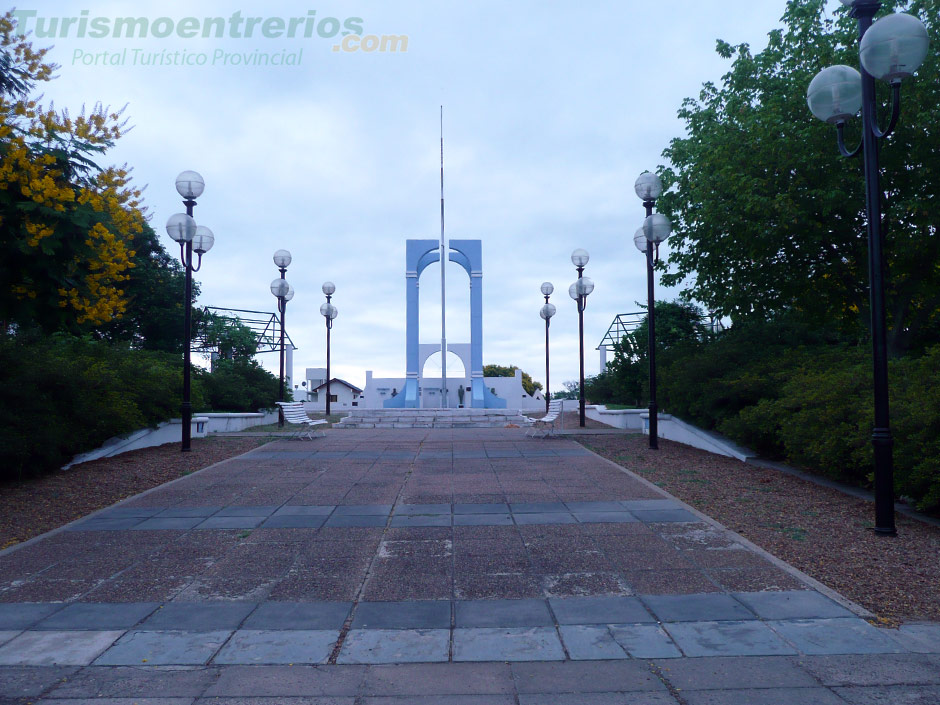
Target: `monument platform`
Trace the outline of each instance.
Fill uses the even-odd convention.
[[[334,427],[363,429],[382,428],[503,428],[509,426],[524,427],[528,425],[525,419],[518,410],[466,408],[450,409],[354,409]]]

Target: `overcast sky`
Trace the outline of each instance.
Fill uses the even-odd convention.
[[[268,283],[279,274],[270,256],[281,247],[294,255],[287,277],[297,291],[286,320],[295,345],[295,382],[303,379],[303,368],[326,364],[321,285],[327,279],[336,283],[332,357],[334,374],[362,386],[367,368],[379,376],[405,376],[405,239],[439,237],[439,106],[443,104],[447,237],[483,240],[484,363],[515,364],[544,382],[544,323],[539,317],[541,282],[553,281],[558,312],[552,323],[552,389],[578,376],[577,311],[566,290],[577,275],[569,259],[573,249],[583,247],[592,255],[585,273],[596,282],[584,316],[587,375],[600,370],[596,348],[616,313],[636,311],[646,297],[644,260],[631,241],[644,216],[632,186],[639,173],[664,163],[660,152],[684,130],[675,114],[684,98],[697,95],[703,81],[718,81],[731,65],[714,52],[716,38],[761,49],[785,10],[785,0],[673,0],[669,2],[394,2],[106,2],[24,2],[16,7],[40,17],[87,17],[83,37],[78,23],[56,26],[56,39],[33,36],[36,46],[54,45],[50,57],[61,66],[58,79],[43,89],[47,99],[74,110],[97,101],[126,109],[132,129],[109,155],[109,161],[131,165],[137,185],[143,185],[152,223],[170,252],[179,252],[164,232],[165,219],[182,208],[173,180],[184,168],[199,171],[207,184],[194,218],[214,231],[217,241],[199,273],[202,305],[275,311]],[[451,264],[447,272],[448,342],[469,342],[469,288],[463,269]],[[430,266],[421,278],[421,342],[440,341],[440,268]],[[406,35],[407,51],[337,51],[344,26],[360,27],[362,36]],[[128,16],[148,19],[148,37],[93,38]],[[294,65],[232,65],[264,57]],[[236,9],[243,19],[262,18],[245,38],[247,22],[231,22]],[[203,62],[201,66],[173,65],[175,54]],[[266,368],[277,371],[276,354],[260,356]],[[430,360],[424,373],[439,376],[439,360]],[[213,36],[219,26],[204,20],[224,18],[223,38]],[[678,291],[659,288],[656,298],[673,299]]]

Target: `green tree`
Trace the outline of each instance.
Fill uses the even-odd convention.
[[[197,335],[205,346],[216,349],[221,359],[236,360],[246,360],[252,358],[257,352],[259,343],[257,335],[246,325],[236,318],[226,317],[210,312],[200,312],[196,323]]]
[[[820,69],[833,64],[858,65],[856,22],[839,9],[835,20],[827,17],[824,0],[789,0],[782,18],[783,28],[770,31],[767,48],[754,55],[746,44],[717,43],[717,53],[733,62],[719,84],[705,83],[697,99],[686,99],[679,112],[688,136],[672,140],[664,153],[669,165],[660,172],[669,189],[657,205],[675,225],[664,285],[691,282],[682,294],[731,319],[766,318],[791,309],[818,326],[833,327],[857,339],[868,326],[868,276],[862,160],[844,160],[836,151],[834,130],[812,117],[805,103],[807,84]],[[917,76],[905,82],[902,92],[902,118],[896,132],[881,147],[885,213],[890,345],[895,354],[940,340],[940,238],[936,237],[940,196],[940,131],[934,129],[936,105],[940,104],[940,53],[932,50]],[[919,16],[927,24],[933,47],[940,45],[940,0],[886,1],[883,13],[904,10]],[[859,125],[847,127],[847,142],[859,137]],[[885,104],[891,100],[884,85],[877,89]]]
[[[116,343],[129,343],[133,348],[182,353],[183,346],[183,329],[184,315],[183,298],[185,274],[179,260],[168,253],[149,224],[145,224],[141,233],[135,239],[135,253],[132,259],[133,266],[124,285],[127,306],[123,315],[97,327],[95,333],[100,338]],[[193,281],[191,307],[200,293],[199,282]],[[194,323],[199,320],[199,310],[192,309]]]
[[[31,96],[38,83],[50,80],[56,66],[43,60],[47,50],[34,50],[25,37],[16,34],[11,12],[0,19],[0,129],[0,322],[26,329],[37,326],[47,331],[64,329],[83,333],[122,315],[128,304],[124,289],[130,270],[134,269],[134,239],[142,232],[145,221],[138,190],[131,186],[127,168],[100,168],[92,161],[113,145],[125,128],[119,113],[111,112],[99,104],[73,118],[68,112],[42,106]]]
[[[492,365],[484,365],[483,371],[484,377],[514,377],[516,369],[521,369],[514,365],[506,366]],[[522,374],[522,386],[525,392],[530,396],[534,395],[537,390],[543,389],[543,385],[539,382],[534,381],[530,375],[523,371]]]

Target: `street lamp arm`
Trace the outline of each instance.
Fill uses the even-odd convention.
[[[840,154],[844,157],[848,158],[852,158],[859,155],[862,151],[863,147],[863,142],[860,141],[857,147],[853,150],[849,151],[845,145],[844,136],[844,121],[839,121],[837,124],[837,142]]]
[[[193,272],[198,272],[201,267],[201,261],[202,253],[190,253],[188,260],[186,254],[186,243],[180,243],[181,253],[180,257],[185,269],[186,268]],[[192,260],[193,254],[197,254],[197,265],[193,267]]]
[[[880,139],[887,137],[893,132],[897,124],[900,113],[900,95],[901,83],[899,79],[891,82],[892,90],[892,109],[890,121],[886,129],[883,132],[879,127],[875,116],[873,116],[872,123],[872,130],[875,136]]]

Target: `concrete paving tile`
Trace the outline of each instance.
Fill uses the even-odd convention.
[[[690,512],[681,508],[679,509],[636,510],[631,510],[634,516],[639,520],[646,523],[687,522],[691,523],[701,521],[701,519]]]
[[[108,508],[96,516],[111,518],[124,518],[135,517],[146,518],[157,514],[165,509],[165,507],[120,506]]]
[[[544,595],[551,598],[562,598],[591,595],[614,597],[632,595],[632,591],[618,573],[610,571],[586,571],[555,574],[544,574],[540,576]]]
[[[752,621],[713,621],[711,622],[677,622],[664,624],[665,629],[686,656],[694,657],[707,656],[782,655],[795,654],[795,650],[778,635],[762,622]]]
[[[97,517],[82,521],[68,527],[67,531],[118,531],[130,529],[136,526],[145,520],[145,518],[139,517],[111,518],[104,518]]]
[[[894,686],[892,687],[854,687],[838,688],[832,689],[842,700],[851,705],[935,705],[940,702],[940,686]]]
[[[505,599],[501,600],[476,600],[456,601],[455,606],[455,624],[457,628],[478,627],[522,627],[551,626],[554,622],[545,601],[538,599],[520,599],[516,600]]]
[[[430,515],[451,514],[452,504],[439,503],[437,504],[400,504],[395,507],[395,515]]]
[[[224,516],[250,516],[265,517],[269,516],[277,510],[279,505],[230,505],[222,508],[215,516],[223,517]]]
[[[454,661],[540,661],[563,660],[565,656],[556,631],[553,627],[509,627],[505,628],[459,628],[454,630],[454,646],[453,655]]]
[[[550,598],[549,602],[558,624],[600,624],[623,623],[652,622],[656,620],[636,597],[622,596],[601,596],[599,597],[584,597]]]
[[[563,512],[554,512],[550,513],[513,513],[516,525],[547,524],[574,524],[578,522],[571,513]]]
[[[324,663],[328,659],[339,636],[339,630],[237,630],[212,660],[217,664],[309,664]]]
[[[806,656],[800,660],[802,666],[820,682],[827,686],[879,686],[902,685],[940,685],[940,656],[929,654],[880,654],[876,655],[850,655]]]
[[[124,698],[120,697],[110,698],[78,698],[56,699],[52,701],[42,700],[43,704],[51,702],[57,705],[191,705],[195,702],[195,698],[191,697],[187,697],[177,698],[173,697],[135,698]]]
[[[219,678],[220,670],[214,667],[189,666],[115,667],[88,666],[70,676],[48,694],[53,698],[52,703],[57,703],[58,698],[88,698],[147,697],[157,694],[163,697],[197,697]]]
[[[392,505],[388,504],[374,504],[370,505],[343,505],[337,506],[333,513],[336,516],[379,516],[386,517],[391,513]]]
[[[850,611],[814,590],[797,590],[795,591],[744,592],[734,594],[735,598],[742,602],[761,618],[782,620],[791,619],[846,617],[854,616]]]
[[[35,625],[34,630],[123,630],[133,627],[157,609],[160,603],[152,602],[137,603],[128,602],[126,603],[77,603],[71,604]]]
[[[0,603],[0,630],[24,630],[64,608],[64,604],[17,602],[15,603]]]
[[[606,626],[590,625],[568,625],[559,627],[562,640],[570,658],[574,660],[598,660],[625,659],[629,657],[622,647],[614,640],[610,632]]]
[[[628,701],[623,693],[608,692],[604,693],[591,692],[591,693],[541,694],[524,694],[519,696],[519,705],[662,705],[677,705],[678,701],[668,693],[658,692],[630,693]]]
[[[619,644],[631,657],[644,659],[659,658],[677,658],[683,656],[669,636],[661,626],[654,624],[612,624],[608,627],[615,642]]]
[[[656,663],[661,673],[673,686],[683,691],[692,690],[722,690],[738,688],[773,688],[794,687],[801,688],[817,686],[818,682],[800,666],[800,658],[783,656],[745,656],[741,657],[719,657],[670,660]]]
[[[158,516],[145,520],[131,528],[134,530],[186,530],[191,529],[204,520],[200,517],[162,517]]]
[[[574,511],[573,514],[580,523],[590,524],[595,523],[628,523],[640,521],[631,513],[624,511]]]
[[[666,622],[739,620],[754,619],[755,615],[729,595],[718,593],[708,594],[672,595],[639,595],[642,602],[661,620]]]
[[[273,516],[281,516],[285,515],[294,516],[328,516],[335,510],[335,505],[284,505],[274,512]]]
[[[658,510],[681,509],[681,504],[676,500],[668,498],[661,499],[622,500],[620,503],[626,510],[631,511],[635,510],[644,511]]]
[[[905,651],[900,644],[891,639],[887,631],[876,628],[860,618],[847,618],[818,619],[810,620],[783,620],[767,621],[768,625],[785,638],[803,653],[815,655],[834,654],[858,654],[897,653]]]
[[[26,698],[39,696],[60,683],[66,682],[79,670],[75,667],[64,667],[2,666],[0,670],[0,683],[3,687],[2,695],[11,698]]]
[[[172,507],[165,509],[154,516],[157,518],[206,518],[214,514],[223,509],[223,506],[206,506],[204,507]]]
[[[282,515],[275,515],[265,519],[262,526],[266,529],[289,528],[295,528],[316,529],[321,527],[326,522],[326,517],[321,515],[302,515],[284,514]]]
[[[297,665],[293,666],[230,666],[222,669],[217,681],[205,691],[203,698],[262,697],[276,697],[277,703],[286,702],[284,698],[295,696],[309,696],[312,692],[322,697],[335,696],[356,696],[365,674],[365,668],[361,666],[315,666]],[[277,705],[273,700],[268,705]]]
[[[389,525],[396,528],[407,527],[449,527],[452,523],[452,516],[449,514],[421,515],[397,515],[392,517]]]
[[[384,527],[388,520],[387,515],[343,515],[335,513],[328,518],[324,526],[326,527],[337,528],[360,527]]]
[[[357,605],[352,624],[351,629],[449,629],[451,625],[451,604],[449,600],[440,600],[434,601],[423,600],[419,601],[375,602],[361,602]]]
[[[502,503],[455,503],[453,511],[454,514],[500,514],[509,513],[509,508],[508,504]]]
[[[314,602],[264,602],[243,621],[242,628],[257,630],[318,630],[341,629],[352,607],[352,602],[328,601],[316,601]]]
[[[511,695],[514,691],[511,672],[508,664],[494,663],[439,663],[435,664],[413,664],[379,665],[369,668],[361,691],[364,696],[390,695],[401,696],[436,696],[466,694],[500,694]]]
[[[120,630],[75,632],[67,631],[35,631],[25,632],[0,647],[0,666],[82,666],[87,665],[114,643],[124,632]]]
[[[448,629],[406,630],[392,630],[371,629],[367,630],[349,630],[336,663],[349,664],[362,664],[432,662],[442,662],[448,660],[450,633]]]
[[[929,624],[902,624],[898,630],[885,630],[885,633],[902,646],[905,650],[917,653],[935,653],[940,654],[940,624],[933,623]]]
[[[725,591],[733,593],[742,592],[773,591],[799,591],[805,588],[805,584],[789,574],[773,566],[768,565],[754,569],[712,569],[708,571],[709,577],[721,586]]]
[[[217,515],[206,519],[192,528],[199,530],[212,529],[251,529],[260,526],[265,519],[265,516],[221,516]]]
[[[532,513],[537,513],[541,514],[548,513],[568,513],[568,509],[563,502],[521,502],[510,504],[510,509],[513,514]]]
[[[144,631],[136,630],[128,632],[95,661],[95,666],[187,665],[205,665],[231,635],[232,631]]]
[[[456,695],[408,696],[388,696],[366,697],[361,700],[363,705],[515,705],[515,699],[509,695],[483,695],[462,694]]]
[[[658,677],[651,671],[647,662],[631,660],[619,661],[566,661],[559,663],[535,663],[511,664],[517,690],[521,699],[523,694],[611,693],[629,693],[632,699],[634,693],[659,691],[665,693],[667,688]],[[632,702],[627,697],[621,696],[624,703]]]
[[[688,705],[779,705],[792,703],[802,705],[844,705],[844,701],[828,689],[816,687],[817,688],[788,688],[692,691],[682,694]]]
[[[544,594],[539,576],[522,573],[486,573],[482,574],[472,573],[456,573],[454,577],[454,597],[461,600],[473,600],[518,599],[540,597]]]
[[[514,522],[511,514],[507,513],[503,514],[495,513],[483,513],[479,514],[454,514],[453,521],[455,526],[513,526]]]
[[[617,501],[568,501],[564,503],[572,513],[581,512],[613,512],[622,513],[625,511],[621,502]]]
[[[698,570],[634,570],[621,569],[628,583],[637,594],[654,594],[676,596],[694,595],[706,593],[716,593],[722,591],[707,575]]]
[[[8,642],[17,636],[22,633],[22,630],[0,630],[0,645],[4,644]]]
[[[200,631],[233,630],[239,627],[244,619],[255,609],[257,603],[247,602],[204,602],[192,603],[181,602],[166,604],[154,613],[141,625],[141,629],[149,631],[158,630],[177,630]]]

